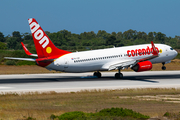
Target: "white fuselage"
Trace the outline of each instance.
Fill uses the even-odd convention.
[[[138,45],[121,47],[111,48],[106,49],[94,50],[80,52],[76,52],[67,54],[60,57],[55,60],[49,65],[45,67],[50,70],[54,70],[68,72],[80,72],[99,71],[104,71],[109,70],[109,67],[113,64],[125,62],[131,60],[139,60],[145,58],[149,56],[152,56],[152,54],[144,53],[144,55],[141,53],[140,55],[138,52],[139,48],[141,52],[142,49],[144,49],[151,48],[151,44],[146,44],[142,45]],[[158,63],[167,62],[174,58],[177,54],[177,52],[170,47],[170,46],[162,44],[155,44],[156,48],[160,51],[159,53],[159,57],[149,60],[150,61],[154,64],[154,63]],[[132,52],[133,50],[133,54]]]

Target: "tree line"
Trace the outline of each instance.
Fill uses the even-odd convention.
[[[52,41],[57,47],[65,50],[74,51],[88,50],[95,49],[101,49],[116,46],[114,47],[133,45],[150,43],[152,40],[155,44],[156,43],[166,44],[171,46],[174,48],[179,49],[180,47],[180,36],[175,36],[174,38],[170,37],[168,37],[164,34],[160,32],[151,32],[147,33],[130,29],[124,32],[117,32],[108,33],[104,30],[99,30],[96,34],[94,31],[81,33],[79,34],[71,33],[70,31],[66,30],[62,30],[57,32],[51,33],[47,31],[45,31],[46,33]],[[23,42],[27,47],[29,49],[35,53],[35,49],[33,39],[31,33],[20,33],[19,31],[15,31],[11,33],[13,34],[12,35],[4,36],[2,32],[0,32],[0,49],[3,50],[7,49],[8,50],[21,50],[22,48],[20,42]]]

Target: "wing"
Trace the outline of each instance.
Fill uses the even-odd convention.
[[[152,53],[153,55],[140,59],[139,60],[129,59],[121,61],[115,61],[114,63],[114,61],[110,63],[106,64],[101,68],[111,70],[118,69],[122,69],[130,67],[131,68],[139,62],[141,62],[153,59],[159,56],[157,49],[156,49],[154,44],[151,40],[152,49]]]
[[[3,57],[6,59],[20,60],[30,61],[43,62],[52,62],[56,59],[51,58],[53,59],[49,58],[36,58],[38,59],[32,58],[21,58],[7,57]]]
[[[30,56],[37,56],[35,57],[39,56],[37,54],[33,54],[29,52],[29,51],[23,43],[22,41],[21,43],[23,48],[26,54]]]
[[[128,60],[119,61],[115,61],[108,63],[104,65],[103,65],[102,69],[105,69],[111,71],[109,70],[122,69],[127,68],[131,65],[137,64],[136,63],[137,61],[132,59],[128,59]]]
[[[3,58],[8,59],[19,60],[32,61],[36,61],[36,59],[32,58],[19,58],[9,57],[5,57]]]

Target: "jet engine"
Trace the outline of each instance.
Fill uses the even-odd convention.
[[[152,69],[152,63],[149,61],[142,61],[144,62],[140,62],[136,64],[136,65],[131,68],[133,70],[136,72],[138,72],[147,71]]]

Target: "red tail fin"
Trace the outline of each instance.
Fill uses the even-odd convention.
[[[69,51],[62,50],[57,48],[52,42],[40,26],[34,18],[32,18],[28,19],[28,20],[31,31],[34,42],[39,59],[40,58],[48,57],[57,56],[62,56],[62,55],[70,53]]]

